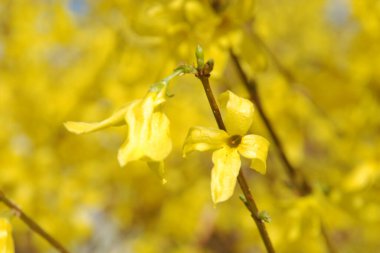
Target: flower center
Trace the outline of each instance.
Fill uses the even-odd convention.
[[[228,139],[227,143],[230,147],[234,148],[238,147],[241,142],[242,138],[242,136],[238,135],[234,135],[232,136]]]

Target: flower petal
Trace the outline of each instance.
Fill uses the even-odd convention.
[[[172,147],[170,136],[170,130],[169,126],[170,124],[169,120],[165,114],[161,112],[155,112],[152,117],[151,121],[150,130],[150,134],[148,142],[146,146],[145,153],[147,157],[154,161],[160,161],[166,158],[171,151]]]
[[[241,164],[240,157],[236,149],[226,146],[218,150],[213,153],[212,160],[214,164],[211,175],[211,190],[213,202],[216,203],[224,201],[230,198],[233,194],[240,168]]]
[[[126,165],[128,162],[140,159],[144,156],[144,149],[148,141],[149,133],[150,122],[153,112],[153,105],[151,99],[147,100],[147,105],[145,104],[146,100],[138,100],[133,102],[128,109],[126,115],[125,119],[127,124],[129,128],[127,140],[123,143],[119,150],[118,155],[119,164],[122,166]]]
[[[122,125],[124,122],[125,115],[129,105],[127,105],[117,111],[108,118],[100,122],[89,123],[83,122],[76,122],[68,121],[70,122],[65,122],[64,125],[68,131],[78,134],[81,134],[93,132],[106,128],[114,126]]]
[[[155,161],[161,160],[166,157],[171,150],[171,143],[169,137],[169,122],[165,115],[161,112],[153,113],[159,105],[165,102],[166,90],[166,83],[159,83],[153,86],[146,95],[143,100],[138,100],[131,104],[127,111],[125,120],[129,128],[128,137],[119,150],[118,159],[121,166],[125,166],[128,162],[140,159],[145,157],[150,158]]]
[[[230,135],[242,135],[246,134],[252,124],[254,108],[252,103],[247,99],[242,98],[236,95],[230,91],[226,91],[220,95],[219,100],[222,114],[223,114],[224,121],[226,125],[227,131]]]
[[[241,155],[249,159],[252,159],[251,165],[250,167],[255,170],[261,173],[261,174],[265,174],[266,172],[266,162],[269,146],[269,142],[264,137],[256,135],[247,135],[243,137],[241,142],[239,146],[238,145],[238,150]]]
[[[183,149],[183,156],[185,157],[188,153],[196,150],[199,151],[203,151],[221,148],[225,143],[228,137],[228,135],[225,131],[213,128],[201,127],[192,127],[189,131],[184,144]]]

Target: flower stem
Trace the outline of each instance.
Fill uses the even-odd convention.
[[[255,201],[254,200],[253,196],[250,191],[249,187],[241,169],[239,172],[238,178],[238,182],[241,189],[246,199],[245,203],[247,207],[247,209],[251,212],[251,216],[254,220],[259,231],[268,253],[274,253],[275,251],[273,247],[272,243],[263,220],[259,218],[258,213],[259,215],[259,211]]]
[[[0,191],[0,201],[2,202],[8,207],[14,211],[17,215],[29,228],[42,237],[52,246],[60,252],[63,253],[71,253],[65,248],[54,238],[41,227],[31,218],[27,215],[18,207],[10,200],[8,199],[2,191]]]
[[[251,216],[255,222],[260,234],[262,240],[268,253],[275,253],[272,243],[263,220],[258,217],[258,209],[242,171],[241,169],[237,178],[239,185],[245,197],[245,201],[244,202],[247,208],[251,214]],[[218,125],[219,129],[226,131],[226,128],[224,123],[219,109],[212,91],[209,82],[209,72],[198,68],[198,72],[196,75],[202,83],[210,105],[216,121]]]
[[[219,128],[220,129],[226,131],[226,128],[222,118],[221,114],[214,96],[210,86],[208,77],[201,76],[197,77],[200,79],[203,85],[205,91],[211,108],[218,126]]]

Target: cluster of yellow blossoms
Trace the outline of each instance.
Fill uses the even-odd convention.
[[[252,160],[250,167],[264,174],[266,170],[266,160],[269,144],[265,138],[257,135],[246,135],[252,123],[254,107],[249,100],[239,97],[228,90],[220,96],[220,104],[228,132],[218,129],[203,127],[194,127],[190,129],[183,148],[183,156],[194,150],[200,151],[215,150],[212,157],[214,165],[212,170],[211,185],[212,198],[215,203],[224,201],[232,196],[241,165],[240,155]],[[144,98],[133,101],[106,119],[97,123],[69,122],[65,123],[66,128],[73,133],[80,134],[97,131],[109,127],[127,124],[128,128],[127,138],[120,148],[118,154],[119,165],[124,166],[129,162],[137,160],[147,161],[149,166],[157,169],[163,174],[163,161],[169,154],[172,148],[170,137],[169,120],[162,110],[162,106],[167,97],[168,78],[152,86]],[[181,74],[176,72],[171,77]]]

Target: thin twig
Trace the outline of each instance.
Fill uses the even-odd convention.
[[[291,88],[297,92],[303,95],[310,103],[318,114],[329,124],[331,128],[337,135],[342,133],[335,121],[329,116],[326,112],[315,100],[310,94],[308,90],[303,87],[303,83],[299,81],[292,71],[283,64],[270,47],[262,38],[262,37],[253,30],[252,26],[248,25],[245,30],[250,37],[262,48],[273,63],[278,72],[283,76]]]
[[[249,187],[241,169],[237,178],[239,185],[245,197],[245,204],[247,208],[250,212],[252,217],[255,222],[260,234],[262,240],[268,253],[275,253],[272,243],[263,220],[258,217],[258,209],[256,204],[250,191]],[[203,71],[199,71],[197,76],[201,81],[203,85],[206,94],[214,116],[219,128],[226,131],[226,127],[225,126],[219,109],[210,86],[209,81],[209,73],[203,73]]]
[[[244,85],[248,91],[250,95],[251,99],[255,104],[264,123],[270,134],[273,141],[277,147],[279,155],[285,166],[286,171],[288,176],[299,195],[303,196],[311,194],[313,189],[310,184],[305,177],[300,171],[295,169],[288,159],[286,155],[282,144],[274,129],[269,120],[263,108],[258,90],[257,89],[257,84],[254,79],[249,79],[243,69],[236,55],[230,49],[230,55],[235,65],[242,80]],[[336,253],[337,251],[332,242],[325,228],[323,222],[321,225],[321,233],[325,241],[326,246],[330,253]]]
[[[248,34],[252,37],[255,42],[261,47],[272,61],[275,67],[278,71],[286,80],[291,87],[306,97],[320,115],[331,123],[331,121],[326,113],[316,102],[310,95],[308,91],[301,86],[292,72],[287,68],[284,65],[260,36],[249,26],[249,29],[246,29]]]
[[[48,233],[31,218],[27,215],[25,214],[23,210],[22,210],[9,199],[6,196],[1,190],[0,192],[0,201],[2,202],[8,207],[13,210],[16,214],[29,228],[42,237],[52,246],[60,252],[65,253],[71,253],[63,246],[54,238]]]
[[[251,213],[251,216],[254,220],[262,238],[268,253],[273,253],[275,252],[265,225],[262,219],[258,217],[259,211],[257,206],[250,191],[249,187],[246,181],[242,170],[240,170],[238,177],[238,182],[241,189],[246,199],[245,203],[248,209]]]
[[[322,235],[326,244],[326,247],[330,253],[337,253],[337,251],[329,235],[325,225],[324,224],[322,220],[321,221],[320,227],[322,234]]]

